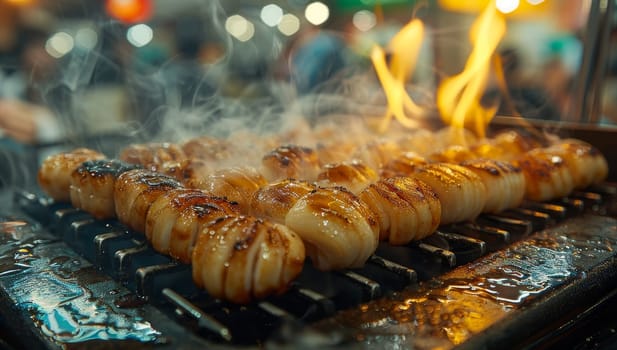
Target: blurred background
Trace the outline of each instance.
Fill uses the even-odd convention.
[[[471,50],[469,29],[488,1],[415,0],[228,0],[224,1],[196,0],[0,0],[0,152],[7,160],[11,174],[0,174],[5,183],[21,178],[19,168],[25,152],[35,151],[32,162],[37,163],[45,154],[70,145],[92,145],[112,153],[127,136],[132,140],[176,139],[203,133],[224,133],[223,128],[214,127],[229,120],[262,128],[274,127],[290,111],[310,117],[339,113],[379,114],[387,102],[369,56],[375,44],[384,48],[388,58],[389,41],[409,20],[420,19],[426,27],[414,71],[404,85],[411,96],[436,116],[435,91],[441,80],[462,71]],[[584,121],[607,126],[617,122],[617,50],[610,50],[617,39],[612,10],[605,19],[608,1],[576,0],[496,0],[496,8],[507,18],[507,32],[497,49],[502,73],[489,82],[482,101],[497,106],[499,114],[555,121]],[[579,100],[581,89],[589,89],[590,69],[601,76],[601,102],[593,118],[585,113]],[[590,39],[606,33],[599,51],[606,62],[599,71],[585,55]]]

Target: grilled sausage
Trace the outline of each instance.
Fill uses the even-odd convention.
[[[496,213],[511,208],[519,206],[523,200],[525,191],[525,177],[521,169],[507,162],[495,160],[477,159],[462,162],[461,165],[470,170],[480,177],[486,189],[487,198],[486,203],[482,211],[488,213]]]
[[[316,152],[311,148],[294,145],[288,145],[279,147],[266,154],[262,159],[262,171],[266,179],[271,182],[292,178],[310,181],[315,180],[320,168],[320,163]]]
[[[408,176],[412,175],[417,167],[427,164],[427,160],[423,157],[413,152],[405,152],[395,157],[383,166],[381,170],[381,176],[385,178],[397,176]]]
[[[252,217],[242,216],[227,216],[219,219],[209,225],[204,226],[199,233],[192,255],[193,279],[197,286],[205,289],[211,296],[228,300],[238,303],[246,303],[255,299],[260,299],[272,294],[281,293],[287,289],[290,282],[298,276],[302,269],[305,257],[305,248],[299,236],[285,226]]]
[[[43,162],[38,172],[38,182],[42,190],[55,200],[61,202],[66,202],[70,201],[70,188],[72,175],[73,171],[79,167],[84,162],[90,160],[104,159],[105,157],[102,153],[86,148],[79,148],[71,151],[60,153],[47,157]]]
[[[254,216],[271,220],[277,223],[284,224],[286,215],[294,204],[302,197],[316,188],[316,187],[305,181],[290,179],[284,180],[269,184],[261,188],[254,193],[251,199],[250,206],[250,214]]]
[[[143,169],[136,169],[122,173],[115,182],[114,191],[114,197],[115,209],[118,220],[137,232],[144,233],[145,229],[146,218],[149,208],[156,199],[170,190],[183,187],[178,181],[169,176]]]
[[[526,188],[525,189],[525,198],[537,201],[544,201],[566,196],[574,189],[574,181],[571,173],[563,158],[544,148],[536,148],[526,153],[512,163],[522,169],[525,177]]]
[[[574,187],[578,189],[582,189],[605,180],[608,174],[608,165],[606,159],[598,149],[583,141],[574,139],[565,139],[549,147],[547,152],[552,153],[562,158],[565,162],[573,179]]]
[[[202,183],[198,184],[197,188],[201,188],[214,195],[226,198],[231,201],[238,203],[242,213],[248,213],[251,199],[254,193],[260,188],[267,184],[266,179],[256,169],[249,167],[233,167],[219,170],[205,178]]]
[[[365,189],[359,196],[375,214],[380,228],[380,239],[395,245],[406,244],[413,240],[421,239],[433,233],[439,225],[441,216],[441,203],[432,188],[422,181],[409,177],[394,177],[381,180]]]
[[[300,198],[288,212],[285,218],[285,225],[298,234],[305,243],[307,254],[311,259],[314,266],[321,270],[329,270],[362,266],[370,256],[376,250],[379,236],[379,227],[374,215],[367,205],[355,195],[343,187],[334,187],[332,188],[320,188],[313,191]]]
[[[114,199],[114,187],[116,180],[120,174],[130,170],[136,169],[140,166],[130,164],[117,160],[109,160],[102,159],[98,160],[90,160],[83,163],[73,171],[71,177],[70,196],[72,205],[92,214],[96,219],[106,219],[116,217]]]
[[[347,162],[333,163],[325,165],[317,177],[317,184],[323,187],[330,187],[341,186],[346,188],[355,194],[358,194],[368,186],[373,183],[379,180],[378,174],[371,168],[359,160],[353,160],[355,161]]]
[[[442,209],[440,223],[445,224],[475,219],[482,211],[486,202],[486,190],[480,177],[471,171],[459,165],[444,163],[436,163],[432,164],[428,164],[417,169],[413,177],[421,180],[428,184],[438,194]]]
[[[220,161],[229,158],[233,153],[233,149],[232,145],[229,141],[222,139],[207,136],[203,136],[188,140],[181,146],[184,153],[186,154],[187,158],[193,158],[211,161]]]
[[[119,159],[128,163],[141,165],[145,168],[151,171],[158,171],[165,162],[179,162],[187,158],[180,146],[172,143],[146,143],[144,144],[134,144],[127,147],[122,150],[119,156]]]
[[[238,205],[222,198],[209,195],[202,190],[178,188],[168,191],[157,198],[152,204],[146,216],[145,235],[156,251],[173,257],[185,263],[190,263],[191,256],[199,230],[204,226],[222,217],[232,215],[240,215]]]

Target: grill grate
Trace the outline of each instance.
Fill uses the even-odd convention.
[[[177,262],[152,250],[143,235],[129,230],[116,221],[98,221],[89,215],[66,204],[55,203],[31,193],[19,192],[15,197],[18,208],[47,228],[54,236],[60,239],[102,271],[124,285],[138,296],[146,298],[181,324],[207,340],[230,344],[253,344],[263,342],[285,322],[314,322],[330,317],[339,311],[355,307],[427,281],[457,267],[471,262],[523,239],[535,232],[590,211],[602,212],[605,201],[617,193],[615,187],[604,185],[585,191],[574,192],[570,197],[546,203],[526,202],[521,207],[498,214],[483,215],[473,222],[455,224],[442,227],[434,234],[421,241],[404,246],[381,245],[363,268],[325,273],[315,269],[307,263],[301,275],[287,293],[245,306],[232,305],[213,299],[195,287],[191,278],[191,267]]]

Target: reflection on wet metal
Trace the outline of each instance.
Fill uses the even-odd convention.
[[[357,309],[342,311],[333,318],[316,323],[313,329],[327,333],[350,334],[351,341],[360,347],[372,346],[379,348],[387,347],[423,349],[448,349],[465,342],[475,335],[487,329],[512,312],[546,296],[552,291],[574,279],[585,278],[585,272],[600,262],[613,257],[617,242],[617,219],[597,216],[586,216],[573,219],[552,228],[532,235],[526,239],[469,264],[457,268],[439,277],[395,294],[392,298],[369,302]]]
[[[89,292],[75,283],[63,282],[54,276],[41,274],[35,279],[25,276],[20,280],[15,281],[13,292],[22,300],[20,305],[27,308],[34,322],[39,325],[43,333],[54,340],[61,343],[78,343],[93,340],[135,340],[145,342],[154,341],[159,334],[148,322],[143,320],[138,316],[113,311],[111,306],[99,299],[91,298]]]
[[[567,278],[575,274],[572,264],[571,254],[554,251],[548,248],[534,246],[527,244],[522,244],[515,250],[509,251],[498,258],[503,261],[496,267],[477,277],[447,280],[447,290],[458,290],[468,294],[479,295],[486,298],[490,298],[503,303],[519,304],[531,296],[539,294],[561,283]]]
[[[21,310],[26,311],[42,334],[58,344],[80,343],[92,340],[130,340],[144,342],[154,342],[161,334],[136,312],[118,310],[114,305],[101,298],[94,298],[92,292],[84,286],[87,279],[89,286],[96,286],[98,280],[95,271],[89,263],[69,251],[56,237],[42,233],[39,227],[26,221],[7,217],[0,217],[0,286],[12,298],[12,302]],[[44,258],[52,255],[55,258]]]

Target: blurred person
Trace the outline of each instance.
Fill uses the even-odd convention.
[[[293,85],[294,85],[299,96],[313,92],[321,86],[336,76],[347,64],[347,57],[349,54],[344,34],[328,30],[324,30],[316,27],[310,27],[299,34],[295,40],[290,43],[291,47],[289,53],[289,76]]]
[[[35,144],[38,142],[56,141],[62,133],[51,111],[46,107],[23,101],[16,99],[0,99],[0,136],[7,136],[21,143],[30,144]]]
[[[300,96],[323,92],[331,92],[330,89],[337,89],[340,82],[335,79],[346,69],[358,63],[358,56],[351,46],[355,39],[354,28],[350,18],[342,13],[333,13],[324,23],[317,26],[306,22],[302,23],[298,32],[294,34],[285,42],[281,52],[272,69],[273,76],[279,80],[287,80],[295,89],[296,94]]]
[[[202,51],[208,43],[205,30],[205,24],[203,20],[197,17],[186,16],[181,20],[174,23],[174,38],[175,50],[174,55],[170,61],[163,66],[163,72],[168,102],[181,108],[193,107],[201,101],[210,97],[217,91],[214,84],[207,79],[205,66],[201,61],[201,57]]]
[[[4,135],[19,142],[29,144],[54,141],[61,137],[61,132],[55,116],[45,104],[41,89],[53,74],[56,62],[45,50],[45,43],[48,37],[48,31],[40,27],[18,26],[15,31],[15,44],[9,54],[15,57],[14,64],[0,64],[0,132]]]
[[[4,5],[0,8],[3,14],[10,13],[11,22],[2,22],[0,28],[0,52],[0,161],[3,165],[0,169],[0,188],[7,185],[29,187],[34,183],[34,177],[30,176],[39,164],[41,154],[37,148],[41,144],[57,141],[63,136],[55,115],[45,104],[42,89],[55,71],[55,59],[45,52],[45,43],[49,33],[46,29],[45,14],[34,15],[31,13],[25,14]],[[11,26],[8,30],[5,26]]]

